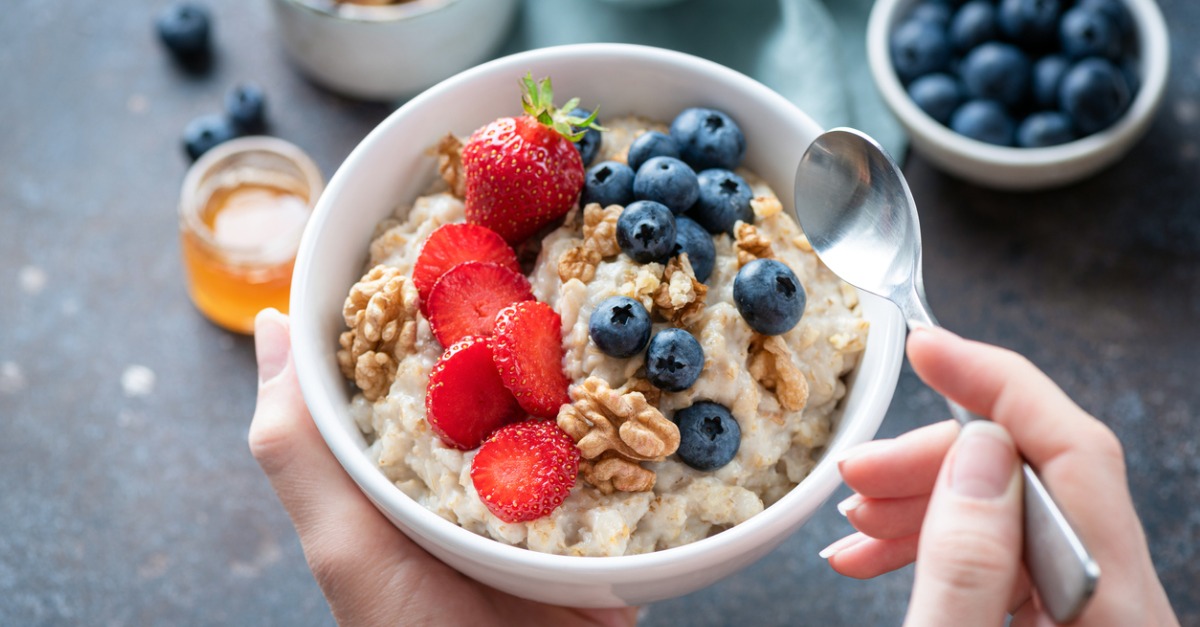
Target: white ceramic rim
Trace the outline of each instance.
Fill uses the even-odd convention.
[[[913,132],[946,150],[968,159],[1005,166],[1018,166],[1024,168],[1049,167],[1081,160],[1101,152],[1111,145],[1131,143],[1142,131],[1163,97],[1169,68],[1169,51],[1168,34],[1162,13],[1154,0],[1122,0],[1130,9],[1137,28],[1142,83],[1131,106],[1116,123],[1104,130],[1062,145],[1039,148],[1020,148],[993,145],[960,135],[933,119],[911,100],[891,65],[888,41],[900,7],[913,0],[877,0],[870,13],[867,34],[868,60],[876,85],[891,108]]]
[[[302,304],[307,300],[307,285],[303,278],[311,272],[310,261],[315,253],[317,234],[333,216],[333,199],[340,194],[350,171],[357,169],[369,158],[369,146],[401,115],[478,76],[500,70],[519,75],[543,60],[603,55],[617,58],[614,62],[648,60],[679,66],[698,74],[716,75],[748,98],[760,99],[787,115],[800,116],[813,130],[814,137],[821,132],[820,127],[790,101],[749,77],[718,64],[686,54],[645,46],[622,44],[581,44],[538,49],[505,57],[471,68],[434,86],[409,101],[376,127],[353,151],[332,178],[309,220],[297,257],[291,296],[294,360],[307,405],[328,446],[360,488],[377,503],[403,515],[405,524],[421,535],[460,554],[481,556],[504,563],[511,570],[555,571],[574,576],[606,577],[645,569],[668,568],[675,563],[703,563],[702,557],[762,544],[761,539],[782,536],[782,531],[808,518],[841,483],[834,458],[845,443],[872,440],[890,405],[902,360],[905,329],[897,309],[893,324],[872,326],[870,341],[894,349],[894,356],[881,365],[876,387],[887,389],[867,391],[860,411],[869,418],[849,426],[839,425],[833,441],[810,474],[776,503],[748,520],[718,534],[687,545],[635,556],[583,557],[548,554],[509,545],[476,534],[438,516],[403,493],[376,468],[339,423],[332,395],[325,393],[319,364],[332,357],[318,353],[320,331],[316,315],[308,315]],[[791,506],[796,501],[816,501],[810,510]],[[882,300],[861,291],[860,298]]]
[[[328,18],[355,23],[386,23],[407,20],[441,10],[460,0],[411,0],[391,5],[360,5],[348,2],[341,4],[328,0],[318,3],[311,0],[282,0],[300,8]]]

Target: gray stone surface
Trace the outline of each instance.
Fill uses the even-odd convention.
[[[120,0],[97,10],[66,0],[9,0],[0,21],[0,121],[0,443],[0,625],[82,624],[262,624],[323,625],[332,623],[285,514],[245,448],[245,434],[255,398],[252,343],[211,326],[193,310],[182,287],[174,206],[185,165],[178,133],[195,114],[219,110],[223,91],[238,79],[257,79],[270,94],[272,132],[306,148],[328,175],[391,107],[350,102],[317,90],[291,71],[275,43],[265,2],[214,1],[220,56],[212,74],[199,79],[177,72],[152,36],[151,15],[166,2]],[[1173,38],[1173,75],[1165,104],[1149,134],[1120,165],[1076,187],[1035,195],[999,194],[953,180],[913,155],[905,168],[922,212],[929,297],[942,320],[955,331],[1022,351],[1117,432],[1128,451],[1130,482],[1159,571],[1184,625],[1200,625],[1196,547],[1200,545],[1200,386],[1195,385],[1200,313],[1200,52],[1193,30],[1200,21],[1200,6],[1190,0],[1162,0]],[[911,569],[865,583],[837,577],[816,556],[818,549],[850,529],[829,503],[813,521],[763,561],[712,588],[648,608],[644,623],[898,625],[911,581]],[[945,416],[941,402],[906,369],[881,435],[894,435]]]

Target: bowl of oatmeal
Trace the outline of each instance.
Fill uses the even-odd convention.
[[[589,43],[517,54],[468,70],[426,91],[395,112],[359,145],[333,177],[310,220],[298,253],[291,302],[294,356],[306,402],[329,447],[362,490],[393,523],[427,551],[472,578],[518,596],[561,605],[599,607],[640,604],[693,592],[758,560],[803,524],[837,488],[836,453],[874,436],[893,395],[903,354],[904,324],[891,305],[843,284],[820,264],[790,215],[794,166],[821,128],[791,103],[745,75],[689,55],[639,46]],[[476,490],[478,457],[499,435],[465,445],[428,411],[430,383],[440,376],[447,323],[429,324],[436,297],[422,300],[412,278],[430,234],[467,216],[446,138],[465,138],[499,117],[520,115],[518,80],[528,74],[554,78],[554,91],[598,109],[606,131],[589,166],[630,160],[630,143],[650,131],[664,132],[681,112],[698,106],[721,111],[737,122],[744,137],[744,155],[732,170],[749,190],[753,216],[708,228],[716,256],[702,281],[685,255],[642,262],[611,234],[624,210],[600,203],[577,204],[515,249],[534,309],[553,311],[564,389],[557,391],[544,422],[579,449],[565,496],[532,519],[510,522]],[[703,369],[682,389],[654,375],[643,351],[621,359],[599,350],[590,322],[612,297],[628,298],[650,313],[654,342],[666,331],[684,329],[703,350]],[[751,327],[741,315],[747,299],[734,288],[745,267],[783,268],[802,285],[803,317],[782,329]],[[689,456],[688,413],[718,405],[739,425],[738,445],[713,469]],[[446,402],[469,402],[466,389]]]

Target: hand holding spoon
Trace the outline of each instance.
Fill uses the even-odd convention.
[[[818,137],[807,150],[797,170],[795,186],[795,213],[818,258],[833,272],[851,285],[889,300],[899,307],[910,329],[937,325],[926,300],[923,282],[920,230],[915,203],[899,167],[873,139],[857,130],[844,128],[831,130]],[[1027,463],[1023,465],[1025,533],[1024,559],[1046,612],[1057,622],[1069,622],[1079,615],[1094,591],[1101,571],[1032,468]],[[947,398],[951,414],[961,423],[983,419]]]

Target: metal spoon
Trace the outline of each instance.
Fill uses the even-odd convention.
[[[922,250],[916,205],[899,167],[874,139],[854,129],[840,128],[821,134],[806,151],[796,172],[794,213],[821,261],[843,280],[863,290],[888,299],[900,308],[910,329],[937,325],[926,300],[922,274]],[[1023,464],[1025,531],[1024,559],[1045,610],[1056,622],[1069,622],[1079,615],[1093,593],[1101,571],[1033,469],[1027,463]],[[947,398],[951,414],[961,423],[981,418]]]

